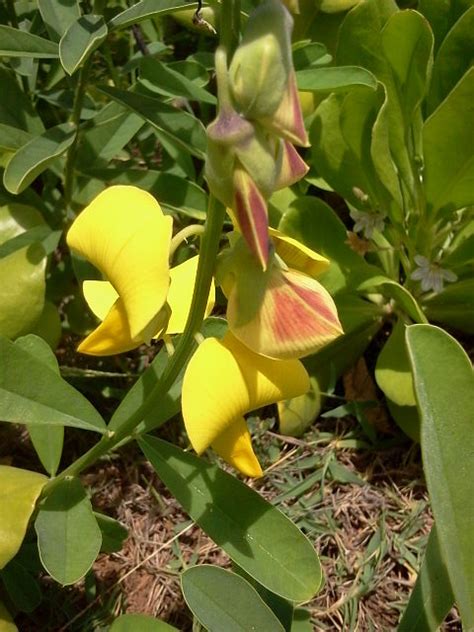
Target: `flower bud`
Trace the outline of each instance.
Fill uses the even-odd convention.
[[[266,0],[251,15],[247,23],[241,44],[236,50],[229,69],[230,87],[237,106],[247,118],[270,117],[277,109],[285,93],[292,64],[291,49],[291,33],[293,21],[288,11],[279,0]]]

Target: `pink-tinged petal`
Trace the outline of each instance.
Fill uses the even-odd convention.
[[[304,123],[296,82],[296,77],[294,71],[290,73],[286,91],[278,108],[271,117],[266,118],[261,121],[265,126],[292,143],[305,147],[309,146],[308,138]]]
[[[267,206],[265,200],[252,179],[246,171],[239,166],[234,169],[234,209],[240,230],[253,254],[260,263],[261,267],[265,270],[268,264],[269,250],[268,219]]]
[[[309,379],[303,364],[296,360],[280,361],[257,355],[229,333],[222,340],[208,338],[202,342],[188,364],[183,381],[182,398],[182,411],[188,437],[194,449],[200,454],[222,436],[236,436],[226,434],[247,412],[303,393],[309,388]],[[233,447],[228,447],[228,454],[232,453]],[[219,449],[223,449],[222,443],[218,443]]]
[[[281,189],[290,186],[298,181],[305,176],[309,169],[308,165],[303,160],[290,142],[283,140],[282,142],[282,155],[281,168],[276,183],[275,190]]]
[[[113,355],[126,352],[136,348],[146,340],[138,340],[131,335],[129,320],[123,301],[119,298],[112,306],[102,323],[83,340],[79,345],[77,349],[80,353],[97,356],[104,356]],[[160,311],[157,318],[155,318],[156,326],[156,337],[163,335],[165,329],[169,318],[169,309],[166,304]]]
[[[315,278],[327,270],[330,264],[329,260],[306,246],[297,240],[286,235],[280,231],[269,227],[270,236],[275,248],[276,253],[280,256],[288,267],[308,275]]]
[[[214,440],[211,446],[214,451],[226,462],[246,476],[257,478],[264,476],[259,462],[253,450],[250,433],[249,432],[244,418],[240,418]]]
[[[299,358],[313,353],[339,336],[342,331],[333,299],[324,287],[311,277],[292,270],[284,271],[275,266],[271,270],[266,291],[252,318],[242,318],[240,310],[243,281],[237,279],[232,288],[228,302],[227,315],[230,330],[240,341],[259,354],[278,359]]]

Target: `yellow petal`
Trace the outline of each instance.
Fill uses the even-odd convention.
[[[79,344],[78,351],[85,354],[99,356],[104,356],[117,354],[126,352],[135,348],[147,340],[134,338],[131,335],[128,317],[122,300],[119,298],[112,306],[101,324]],[[153,321],[159,327],[157,337],[160,337],[165,331],[169,316],[169,308],[166,303]]]
[[[263,296],[256,296],[252,306],[252,277],[245,278],[237,277],[229,296],[227,311],[227,317],[230,330],[240,341],[257,353],[278,359],[299,358],[311,354],[340,335],[342,331],[333,299],[324,287],[311,277],[292,270],[284,271],[274,265],[270,272]]]
[[[304,245],[295,239],[287,236],[280,231],[269,227],[269,232],[277,253],[289,267],[309,275],[314,278],[318,276],[328,268],[330,264],[329,260]]]
[[[171,283],[168,295],[168,303],[171,309],[171,315],[166,332],[168,334],[176,334],[183,333],[191,305],[196,276],[199,257],[195,256],[187,260],[183,263],[171,269],[170,273],[171,279]],[[205,319],[212,312],[215,302],[215,286],[213,281],[212,281],[205,312]]]
[[[195,450],[200,454],[246,413],[257,408],[304,393],[309,387],[309,378],[302,364],[297,360],[279,361],[256,355],[229,333],[223,339],[209,338],[203,341],[190,361],[184,377],[182,393],[182,410],[188,436]]]
[[[93,313],[99,320],[103,321],[118,298],[118,293],[109,281],[93,280],[85,280],[82,287],[84,297],[89,307]]]
[[[260,464],[253,450],[250,435],[244,418],[240,418],[214,440],[212,447],[217,454],[233,467],[246,476],[257,478],[262,476],[263,474]]]
[[[120,296],[130,325],[131,339],[138,341],[149,338],[157,331],[160,318],[160,311],[166,300],[169,284],[169,274],[168,259],[172,219],[164,216],[158,203],[150,194],[131,186],[114,186],[102,191],[75,220],[67,236],[69,246],[94,264],[111,283]]]

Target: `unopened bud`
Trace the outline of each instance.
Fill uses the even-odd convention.
[[[235,149],[236,155],[239,161],[251,176],[263,196],[268,198],[274,192],[278,176],[281,172],[282,158],[282,154],[279,150],[279,145],[278,140],[271,137],[267,134],[257,125],[255,125],[253,136],[235,145]]]
[[[280,0],[266,0],[251,15],[247,23],[241,44],[237,49],[230,65],[229,74],[231,90],[236,103],[246,117],[250,118],[270,117],[279,105],[285,92],[292,63],[291,50],[291,33],[293,21],[289,13]]]

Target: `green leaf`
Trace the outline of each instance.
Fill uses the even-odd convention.
[[[119,551],[122,549],[124,540],[128,537],[128,530],[118,521],[106,515],[96,512],[94,512],[95,517],[102,534],[102,539],[101,552],[110,553]]]
[[[440,547],[436,526],[432,526],[422,564],[414,587],[396,632],[432,632],[439,628],[453,605],[454,600],[447,571]]]
[[[296,72],[298,90],[333,92],[346,91],[356,86],[365,86],[374,90],[377,88],[377,81],[373,74],[364,68],[356,66],[337,66],[339,67],[321,68],[310,68]]]
[[[264,602],[253,587],[243,578],[229,571],[210,565],[202,565],[190,568],[181,575],[181,582],[183,594],[188,606],[204,627],[210,632],[246,632],[251,629],[260,632],[284,632],[284,628],[268,606]]]
[[[161,479],[192,519],[240,566],[260,583],[273,592],[289,600],[304,601],[311,598],[319,589],[321,582],[321,570],[317,556],[310,542],[288,518],[262,498],[259,494],[216,466],[161,440],[150,437],[144,437],[139,440],[139,445]]]
[[[423,130],[423,139],[425,166],[424,179],[428,209],[432,215],[441,213],[450,214],[455,210],[474,203],[474,145],[472,133],[472,121],[474,117],[474,68],[471,68],[457,84],[448,96],[426,121]]]
[[[80,17],[80,9],[78,0],[37,0],[40,13],[49,35],[54,41],[58,42],[69,27],[76,19]]]
[[[140,65],[141,70],[140,79],[140,83],[147,88],[157,92],[165,96],[176,96],[213,105],[217,102],[215,96],[195,83],[179,72],[175,70],[167,64],[163,64],[160,60],[145,57]]]
[[[474,278],[468,278],[458,282],[450,284],[440,293],[433,296],[425,301],[424,305],[426,313],[430,321],[438,322],[465,332],[469,334],[474,334]]]
[[[472,0],[419,0],[418,5],[418,9],[428,20],[435,36],[435,52],[439,47],[448,32],[465,11],[472,7]]]
[[[430,325],[415,325],[408,328],[406,337],[409,356],[413,372],[416,396],[421,419],[421,444],[424,470],[443,558],[446,564],[456,602],[460,611],[465,630],[474,628],[474,566],[471,562],[474,558],[474,497],[472,493],[472,457],[474,453],[474,435],[472,428],[474,417],[474,405],[472,395],[474,391],[474,372],[469,358],[457,341],[441,329]]]
[[[125,614],[115,619],[109,629],[109,632],[178,632],[177,628],[155,618],[147,615],[139,614]]]
[[[0,522],[0,569],[5,567],[8,562],[16,555],[23,541],[30,518],[35,508],[36,501],[48,479],[42,474],[0,464],[0,514],[3,518]]]
[[[406,325],[400,318],[396,323],[389,338],[385,343],[381,352],[378,357],[375,372],[375,377],[379,387],[389,399],[399,406],[415,406],[416,404],[412,374],[405,343],[405,335]]]
[[[73,142],[75,137],[75,126],[71,123],[65,123],[49,129],[41,135],[34,138],[15,153],[9,163],[4,173],[3,181],[6,189],[14,194],[20,193],[26,189],[40,173],[47,169],[54,160],[66,152]]]
[[[406,127],[409,128],[416,110],[420,105],[426,93],[433,62],[433,35],[425,18],[415,10],[405,10],[394,14],[388,21],[382,32],[382,44],[384,54],[389,63],[395,78],[395,84],[399,99],[402,106]]]
[[[75,427],[104,433],[106,428],[103,419],[89,401],[46,365],[19,346],[0,336],[0,420],[16,423],[41,425],[50,424]]]
[[[160,0],[159,7],[156,0],[142,0],[120,13],[110,20],[109,25],[110,30],[117,28],[124,28],[155,16],[161,16],[178,11],[193,9],[198,7],[197,3],[182,2],[184,0]]]
[[[31,440],[43,466],[48,473],[52,476],[56,474],[60,461],[62,453],[64,437],[64,427],[49,424],[42,426],[32,426],[28,428]],[[56,357],[47,342],[37,336],[31,334],[18,339],[15,344],[51,369],[59,376],[59,368]]]
[[[0,149],[4,150],[15,151],[28,142],[34,137],[31,134],[21,129],[0,123]]]
[[[389,398],[386,398],[386,403],[391,416],[404,433],[416,443],[420,443],[420,431],[421,423],[419,414],[416,406],[400,406],[391,401]]]
[[[464,13],[455,24],[444,40],[440,48],[433,67],[433,71],[427,103],[427,112],[432,113],[441,103],[471,66],[474,55],[474,5]]]
[[[143,119],[135,114],[128,111],[113,101],[106,105],[93,119],[91,127],[82,134],[77,156],[77,162],[78,168],[104,167],[116,156],[144,125]]]
[[[15,75],[4,68],[0,68],[0,84],[2,87],[2,97],[0,100],[0,123],[21,129],[35,135],[43,132],[44,128],[40,118],[35,111],[28,96],[21,89]]]
[[[204,159],[206,147],[206,137],[205,130],[201,122],[193,116],[185,112],[154,98],[133,92],[128,92],[114,88],[102,86],[99,90],[127,108],[133,111],[161,132],[165,134],[178,143],[190,153],[198,158]]]
[[[35,523],[35,528],[38,538],[38,550],[42,564],[49,574],[58,582],[63,585],[71,585],[83,577],[91,567],[99,553],[102,542],[102,535],[93,512],[90,501],[78,478],[61,481],[44,500],[40,507]]]
[[[40,588],[34,577],[19,563],[15,559],[8,563],[6,567],[0,571],[0,576],[6,590],[15,607],[22,612],[30,613],[39,605],[42,599]]]
[[[0,25],[0,56],[17,57],[30,57],[42,59],[45,58],[56,58],[59,56],[57,44],[38,36],[19,29],[4,25]]]
[[[69,75],[74,74],[84,63],[97,47],[104,41],[107,36],[107,27],[102,16],[98,15],[89,14],[81,17],[71,24],[61,38],[59,45],[59,54],[62,66]]]
[[[46,258],[46,253],[43,246],[35,240],[33,243],[28,244],[27,239],[23,245],[20,241],[31,231],[40,231],[43,236],[45,231],[51,232],[37,210],[26,205],[13,203],[0,207],[0,276],[1,280],[0,289],[0,334],[9,337],[15,337],[30,331],[40,317],[44,305]],[[17,240],[16,247],[12,248]]]

